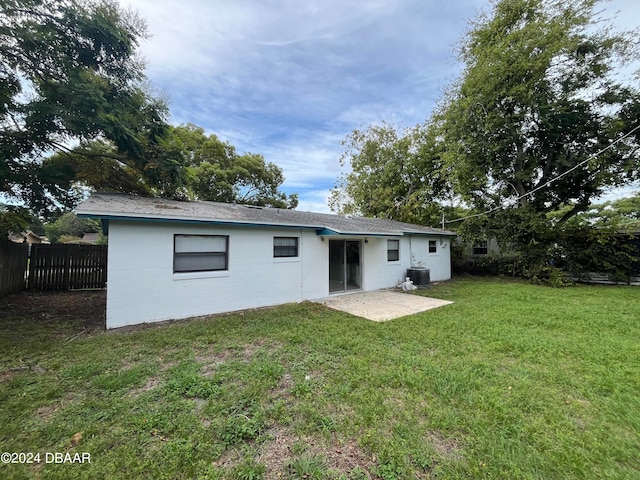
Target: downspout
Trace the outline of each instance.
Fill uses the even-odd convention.
[[[414,265],[414,258],[412,244],[412,236],[414,235],[409,234],[410,256],[410,267],[413,267]]]
[[[299,297],[301,303],[304,299],[303,296],[304,288],[303,284],[304,272],[304,267],[303,244],[303,239],[304,231],[300,228],[300,242],[299,247],[300,269],[300,293]]]

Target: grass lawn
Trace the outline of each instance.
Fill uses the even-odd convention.
[[[559,289],[501,280],[463,278],[422,290],[420,294],[455,301],[453,305],[384,323],[376,323],[307,303],[186,321],[123,332],[101,332],[90,328],[80,335],[104,300],[103,293],[25,294],[0,299],[0,452],[41,452],[40,464],[0,464],[0,478],[86,478],[337,479],[494,478],[499,479],[640,478],[640,288],[587,286]],[[46,463],[45,452],[90,453],[90,464]],[[41,301],[46,310],[32,306]]]

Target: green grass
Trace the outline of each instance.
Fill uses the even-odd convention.
[[[208,478],[215,479],[308,478],[345,479],[572,478],[640,479],[640,289],[632,287],[583,286],[559,289],[501,280],[462,278],[418,292],[425,295],[455,301],[453,305],[384,323],[375,323],[309,303],[218,316],[123,332],[79,334],[83,318],[41,318],[35,313],[0,309],[0,450],[10,452],[89,452],[92,463],[79,465],[0,465],[0,478]]]

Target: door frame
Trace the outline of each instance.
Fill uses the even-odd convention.
[[[345,293],[351,291],[361,291],[363,280],[363,263],[362,261],[363,243],[361,239],[329,239],[329,267],[328,272],[329,290],[329,294],[336,294]],[[332,287],[332,283],[337,281],[332,279],[332,264],[331,260],[332,246],[331,241],[335,246],[338,242],[342,244],[341,250],[342,255],[341,268],[342,273],[341,288],[337,289]],[[355,274],[358,281],[353,287],[349,288],[349,280],[348,269],[354,265],[359,266],[359,271]],[[348,255],[348,244],[357,245],[357,260],[349,262]]]

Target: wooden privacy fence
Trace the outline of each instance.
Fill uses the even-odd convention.
[[[5,240],[0,240],[0,297],[13,293],[21,292],[25,286],[26,272],[29,248],[27,244],[20,244]]]
[[[31,250],[28,279],[28,288],[40,290],[59,290],[105,288],[107,279],[107,245],[49,244],[33,244]]]

